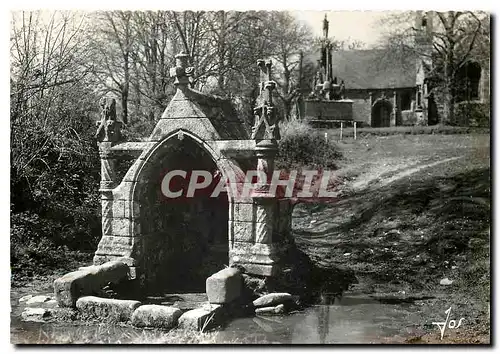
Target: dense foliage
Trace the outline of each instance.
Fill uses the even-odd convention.
[[[283,169],[300,168],[305,167],[312,168],[337,169],[336,162],[342,156],[336,143],[329,139],[325,139],[324,134],[304,123],[296,121],[292,121],[281,124],[281,132],[282,138],[279,143],[279,148],[276,160],[276,166]]]

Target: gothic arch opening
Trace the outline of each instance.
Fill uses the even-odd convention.
[[[456,91],[457,102],[477,100],[479,99],[479,87],[481,76],[481,67],[477,62],[473,62],[469,61],[462,66],[459,70],[457,74],[457,84]]]
[[[209,187],[195,191],[193,198],[186,196],[189,183],[189,177],[194,170],[210,171],[213,177],[222,176],[211,155],[186,133],[180,138],[174,136],[165,141],[148,161],[149,166],[141,178],[142,186],[136,195],[139,199],[141,223],[141,267],[144,271],[144,284],[149,294],[182,293],[205,292],[205,279],[229,263],[229,242],[228,237],[229,203],[227,193],[223,192],[217,197],[210,197],[216,184],[216,178]],[[188,177],[174,176],[168,185],[171,192],[183,191],[182,195],[174,198],[166,196],[161,184],[167,172],[175,170],[185,171]],[[197,180],[201,182],[201,177]]]
[[[379,100],[373,105],[372,110],[372,114],[371,127],[389,127],[391,118],[392,109],[392,105],[389,101],[385,100]]]

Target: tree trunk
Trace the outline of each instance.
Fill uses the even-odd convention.
[[[220,31],[218,45],[218,88],[220,93],[225,92],[225,82],[223,73],[225,65],[225,42],[226,38],[225,27],[225,13],[226,12],[222,11],[220,21]]]
[[[129,65],[128,54],[125,58],[124,69],[124,83],[121,91],[122,111],[122,120],[124,124],[128,124],[128,100],[129,90],[130,78]]]
[[[290,121],[291,115],[291,100],[290,100],[287,98],[286,97],[283,101],[284,111],[285,111],[284,113],[285,119],[286,121]]]
[[[289,69],[288,70],[287,61],[285,57],[283,61],[284,65],[283,64],[284,68],[283,78],[284,76],[283,85],[283,94],[284,116],[285,120],[288,121],[290,120],[291,103],[290,94],[290,81],[291,73]]]
[[[122,120],[124,124],[128,124],[128,90],[122,90],[121,95],[122,113]]]
[[[445,86],[443,92],[443,107],[444,113],[440,120],[440,125],[445,125],[446,123],[451,124],[455,124],[454,108],[455,98],[453,74],[453,61],[454,59],[452,50],[449,50],[447,53],[444,64],[444,80]]]

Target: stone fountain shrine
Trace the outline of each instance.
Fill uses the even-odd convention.
[[[170,72],[175,81],[176,92],[149,137],[140,142],[123,142],[120,131],[122,124],[116,118],[115,100],[107,98],[101,100],[102,115],[96,136],[101,160],[102,235],[91,266],[83,267],[56,280],[54,284],[55,295],[60,307],[88,307],[88,302],[93,303],[105,287],[119,283],[133,284],[146,294],[173,293],[207,293],[209,303],[228,303],[238,296],[245,277],[261,282],[282,278],[285,271],[286,255],[290,245],[291,203],[289,199],[280,199],[268,194],[269,184],[265,182],[259,183],[249,197],[235,196],[225,190],[216,199],[202,194],[178,200],[165,198],[162,192],[162,179],[168,171],[179,170],[186,171],[203,170],[230,181],[241,180],[248,171],[260,171],[269,176],[273,173],[279,130],[272,98],[275,82],[271,80],[271,61],[258,60],[261,75],[260,92],[254,112],[255,124],[248,130],[228,100],[199,92],[191,88],[190,79],[194,69],[188,66],[188,55],[182,53],[176,56],[176,65]]]

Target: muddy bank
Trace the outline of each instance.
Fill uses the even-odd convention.
[[[435,317],[451,307],[456,314],[468,320],[463,333],[475,333],[482,338],[489,333],[489,298],[490,276],[489,269],[490,185],[489,157],[483,139],[480,147],[472,149],[463,142],[455,140],[447,149],[440,148],[426,151],[425,146],[402,147],[398,152],[385,151],[380,140],[365,142],[372,151],[373,162],[348,160],[352,164],[344,170],[343,198],[338,203],[327,205],[300,204],[295,206],[293,217],[294,238],[299,248],[320,266],[354,274],[354,278],[344,295],[351,293],[398,299],[432,298],[423,302],[418,311],[428,318]],[[411,148],[415,149],[416,154],[410,154]]]

